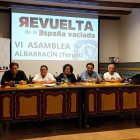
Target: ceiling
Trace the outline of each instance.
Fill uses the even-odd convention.
[[[48,10],[65,11],[85,13],[90,13],[100,15],[111,15],[115,16],[126,15],[130,14],[134,8],[140,8],[140,0],[22,0],[24,1],[18,0],[0,0],[0,11],[3,12],[10,12],[10,9],[14,7],[19,8],[26,8],[35,9]]]

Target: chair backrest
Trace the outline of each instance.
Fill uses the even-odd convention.
[[[140,84],[140,74],[137,74],[135,75],[130,78],[132,82],[132,84]]]

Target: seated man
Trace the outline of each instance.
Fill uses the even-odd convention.
[[[60,74],[58,78],[58,81],[61,82],[64,80],[66,83],[66,81],[69,82],[76,82],[77,81],[74,74],[73,73],[73,69],[72,65],[68,64],[65,64],[63,67],[63,73]]]
[[[122,79],[118,73],[116,72],[115,71],[115,65],[113,64],[109,64],[108,67],[108,72],[104,73],[103,77],[106,82],[121,82],[122,80]]]
[[[95,82],[99,82],[103,80],[102,79],[97,72],[94,71],[94,64],[92,63],[87,63],[86,66],[87,70],[82,73],[80,77],[81,77],[81,81],[86,81],[84,82],[92,80],[91,81],[94,79]]]
[[[10,67],[10,70],[6,71],[5,72],[2,77],[1,81],[1,85],[7,85],[11,86],[15,84],[24,84],[28,83],[28,80],[24,72],[20,70],[19,69],[18,71],[19,67],[18,63],[12,62],[9,67]]]
[[[32,82],[35,83],[39,83],[46,84],[55,83],[56,81],[57,80],[53,77],[54,76],[49,73],[48,72],[48,67],[46,65],[42,65],[40,68],[40,73],[37,73],[33,79]]]

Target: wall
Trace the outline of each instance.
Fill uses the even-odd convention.
[[[9,39],[5,38],[0,38],[0,80],[2,76],[5,71],[8,70],[10,61],[10,39],[8,38]]]
[[[119,35],[120,29],[119,31],[120,24],[120,20],[101,20],[100,23],[100,40],[99,55],[99,60],[100,64],[102,62],[109,62],[109,57],[112,56],[118,57],[119,56],[118,52],[119,44]]]
[[[10,21],[10,14],[8,13],[0,12],[0,20],[1,18],[0,25],[0,35],[2,32],[2,36],[5,38],[10,38],[10,23],[9,25]]]
[[[100,63],[107,62],[108,62],[108,57],[111,56],[119,56],[120,60],[120,62],[140,62],[139,52],[140,44],[140,10],[138,9],[133,9],[132,13],[130,15],[124,16],[121,17],[121,20],[101,20],[100,33]]]
[[[121,25],[120,28],[120,41],[119,52],[120,62],[140,62],[139,52],[140,44],[140,10],[138,9],[134,9],[132,13],[128,16],[124,16],[121,18],[120,25]]]

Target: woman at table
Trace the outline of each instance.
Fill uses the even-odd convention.
[[[56,80],[53,76],[52,74],[48,73],[48,67],[46,65],[42,65],[40,68],[40,73],[37,73],[33,79],[32,82],[35,83],[49,84],[57,82],[56,81]]]
[[[63,67],[63,73],[61,73],[58,77],[58,81],[61,82],[76,82],[77,81],[74,74],[73,73],[73,66],[69,64],[65,64]]]

